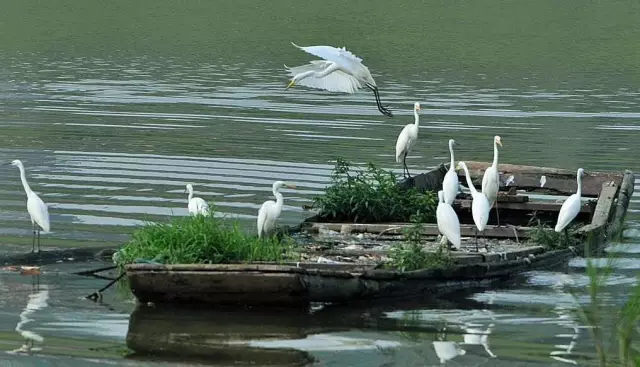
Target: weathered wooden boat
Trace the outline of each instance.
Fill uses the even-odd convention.
[[[337,303],[442,293],[473,287],[484,286],[532,269],[551,268],[563,264],[571,257],[601,250],[606,242],[620,231],[634,188],[633,172],[613,173],[587,172],[582,181],[582,196],[586,198],[576,221],[583,225],[575,232],[581,236],[581,245],[553,249],[543,244],[520,243],[528,238],[536,227],[531,225],[531,216],[554,221],[565,197],[576,191],[576,172],[553,168],[507,165],[500,165],[501,176],[509,179],[502,184],[498,202],[502,226],[494,225],[494,210],[483,236],[498,241],[508,238],[519,245],[496,251],[480,252],[466,251],[452,252],[456,265],[445,269],[427,269],[412,271],[400,271],[380,268],[378,263],[353,264],[306,262],[271,264],[267,263],[210,265],[198,264],[159,265],[143,264],[127,265],[126,270],[132,292],[140,302],[191,304],[304,305],[314,302]],[[346,235],[362,233],[373,234],[377,237],[401,234],[408,223],[387,223],[381,224],[321,222],[316,216],[304,221],[298,229],[311,233],[328,232]],[[434,191],[439,189],[448,166],[442,165],[435,169],[402,182],[404,186]],[[468,195],[459,195],[453,206],[461,220],[461,236],[475,236],[475,228],[471,219],[471,201]],[[478,162],[466,162],[474,185],[481,186],[482,175],[489,164]],[[340,249],[323,251],[324,255],[364,256],[376,251]],[[423,224],[422,233],[426,236],[438,236],[437,224]],[[466,184],[464,172],[458,172],[461,186]],[[547,182],[541,188],[540,179],[543,174]]]

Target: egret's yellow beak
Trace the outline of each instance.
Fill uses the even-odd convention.
[[[501,140],[497,140],[496,143],[502,147],[502,145]]]
[[[293,87],[295,84],[295,80],[291,80],[285,89],[285,90],[291,88],[289,87]]]
[[[286,187],[291,189],[295,189],[297,188],[296,185],[288,184],[287,183]]]

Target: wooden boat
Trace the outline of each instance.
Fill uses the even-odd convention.
[[[352,303],[358,301],[442,293],[491,284],[532,269],[551,268],[565,263],[569,258],[601,250],[606,242],[620,231],[634,188],[634,177],[631,171],[620,173],[587,172],[582,181],[582,196],[592,200],[584,202],[577,221],[584,224],[576,231],[582,235],[584,245],[551,250],[539,244],[518,247],[500,252],[477,252],[463,251],[452,253],[457,265],[444,269],[426,269],[406,272],[379,268],[378,264],[342,264],[307,262],[276,264],[221,264],[217,265],[189,264],[166,265],[134,264],[125,267],[132,292],[140,302],[198,304],[289,305],[307,305],[313,302],[334,303]],[[509,226],[491,225],[494,221],[492,216],[483,236],[495,239],[526,239],[534,228],[527,225],[532,212],[540,218],[556,218],[564,197],[558,198],[575,192],[576,172],[552,168],[507,165],[500,165],[502,178],[513,176],[508,185],[502,183],[498,203],[501,217]],[[364,233],[381,235],[400,234],[408,223],[335,223],[321,222],[314,216],[302,223],[298,229],[312,233],[326,231],[343,234]],[[445,164],[435,169],[399,183],[404,186],[437,191],[447,169]],[[461,236],[473,236],[475,231],[470,212],[471,200],[461,194],[453,205],[461,219]],[[474,185],[481,186],[482,173],[490,164],[478,162],[466,162]],[[437,224],[423,224],[423,235],[438,235]],[[368,251],[340,250],[340,255],[364,256]],[[464,173],[459,171],[460,184],[466,185]],[[546,175],[546,184],[540,188],[541,175]],[[535,194],[551,195],[551,200],[541,198]]]

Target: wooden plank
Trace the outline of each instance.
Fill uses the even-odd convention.
[[[635,178],[633,172],[626,169],[625,174],[618,193],[614,216],[611,221],[611,225],[607,229],[607,234],[608,238],[612,238],[617,235],[622,229],[622,225],[627,212],[631,196],[633,195],[634,190]]]
[[[508,186],[501,185],[501,190],[505,191],[513,187],[519,190],[525,190],[529,192],[537,192],[564,195],[569,195],[574,194],[577,188],[576,177],[576,171],[545,167],[525,166],[505,164],[499,164],[499,169],[502,181],[513,174],[514,182]],[[604,183],[611,181],[620,184],[624,174],[618,173],[586,172],[582,179],[582,195],[586,197],[597,197],[600,193],[601,188]],[[487,162],[477,162],[471,161],[466,163],[470,173],[472,181],[478,190],[481,186],[482,178],[485,170],[491,164]],[[460,183],[466,187],[466,180],[464,170],[459,170],[458,172]],[[540,188],[540,177],[545,174],[546,182],[544,188]]]
[[[577,231],[582,233],[589,232],[602,227],[607,224],[620,186],[616,182],[611,181],[603,183],[596,207],[590,224],[582,227]]]
[[[500,210],[507,209],[513,210],[534,211],[544,211],[559,212],[563,203],[547,202],[534,201],[534,202],[519,203],[511,202],[499,202],[498,206]],[[456,200],[453,207],[471,210],[472,200]],[[592,213],[592,206],[587,203],[583,203],[580,212],[583,213]]]
[[[330,230],[343,233],[364,233],[398,235],[403,234],[404,229],[414,226],[410,223],[372,224],[348,223],[316,223],[310,223],[310,227],[313,231],[326,230]],[[480,235],[485,237],[506,238],[515,238],[516,232],[518,239],[529,238],[529,227],[524,227],[504,226],[498,227],[491,225],[487,225],[485,229]],[[476,235],[476,225],[468,224],[461,224],[461,236],[467,237]],[[425,235],[436,236],[440,234],[436,224],[424,224],[422,234]]]

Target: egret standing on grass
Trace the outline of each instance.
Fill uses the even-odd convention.
[[[410,177],[409,171],[406,162],[406,158],[412,147],[418,139],[419,125],[419,116],[418,112],[421,108],[420,103],[416,102],[414,105],[414,112],[415,120],[414,124],[407,124],[400,133],[397,139],[395,151],[396,153],[396,162],[400,164],[401,158],[404,166],[403,176],[406,173],[405,177]]]
[[[465,173],[467,183],[472,195],[472,214],[473,220],[476,226],[476,251],[478,251],[478,245],[477,241],[478,231],[482,232],[485,228],[489,219],[490,203],[486,196],[476,190],[473,184],[467,167],[464,161],[458,162],[458,169],[462,168]]]
[[[276,198],[275,202],[271,200],[264,202],[258,212],[257,224],[258,236],[259,238],[268,233],[275,228],[275,222],[280,215],[283,205],[283,195],[278,191],[283,187],[294,189],[297,186],[288,184],[282,181],[275,181],[272,187],[273,194]]]
[[[207,203],[202,198],[198,197],[193,197],[193,188],[192,184],[187,184],[186,189],[188,193],[188,210],[190,215],[203,215],[207,216],[209,213],[209,207]]]
[[[452,244],[455,249],[460,249],[461,242],[460,229],[460,225],[458,217],[451,205],[447,204],[444,198],[444,194],[441,189],[438,193],[439,203],[437,207],[436,215],[438,228],[443,237],[441,244],[446,244],[447,240]]]
[[[577,172],[577,191],[566,199],[561,208],[559,214],[556,226],[555,227],[555,232],[560,232],[564,230],[566,238],[568,239],[567,226],[576,218],[580,211],[581,207],[581,178],[584,174],[583,168],[579,168]]]
[[[454,154],[453,147],[456,143],[454,139],[449,139],[449,147],[451,158],[450,167],[444,178],[443,183],[444,200],[446,204],[452,205],[457,195],[458,191],[459,184],[457,172],[455,168]]]
[[[494,156],[492,165],[486,169],[483,177],[482,184],[482,192],[486,197],[488,199],[491,206],[495,205],[497,221],[499,227],[499,219],[497,199],[500,184],[498,166],[498,149],[497,145],[502,146],[500,136],[495,135],[494,140]]]
[[[308,53],[321,58],[325,60],[314,60],[305,65],[290,68],[285,65],[288,70],[289,74],[292,78],[286,89],[298,84],[309,87],[319,89],[324,89],[333,92],[343,92],[352,94],[364,86],[373,91],[379,111],[386,116],[393,117],[392,113],[382,105],[376,83],[367,67],[362,64],[362,59],[347,51],[344,47],[340,48],[329,46],[315,46],[301,47],[292,42],[292,45]]]
[[[27,196],[27,210],[30,216],[32,222],[33,232],[32,252],[35,252],[36,234],[37,232],[37,244],[38,252],[40,252],[40,228],[46,232],[50,232],[50,226],[49,215],[47,206],[36,193],[32,191],[26,179],[26,175],[24,167],[20,160],[15,160],[10,164],[19,168],[22,183]]]

